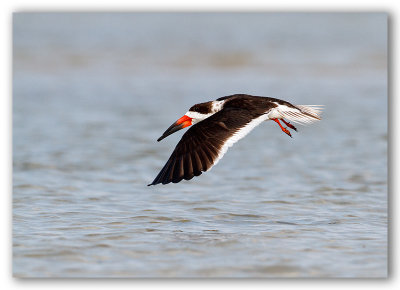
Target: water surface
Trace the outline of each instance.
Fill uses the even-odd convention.
[[[387,273],[387,19],[386,14],[261,13],[257,14],[145,13],[16,13],[13,22],[13,271],[16,277],[385,277]],[[322,122],[302,128],[289,139],[273,121],[262,124],[234,146],[212,170],[192,180],[175,184],[147,187],[163,166],[183,132],[179,132],[158,143],[157,139],[171,123],[184,114],[191,105],[235,93],[245,93],[282,98],[296,104],[324,104],[325,108]]]

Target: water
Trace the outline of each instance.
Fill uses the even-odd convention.
[[[56,14],[17,13],[13,21],[13,274],[18,277],[385,277],[387,273],[387,14],[355,13],[328,14],[290,13],[228,14],[118,13]],[[163,166],[183,132],[178,132],[159,143],[155,141],[172,122],[183,115],[191,105],[234,93],[244,93],[278,97],[297,104],[324,104],[323,121],[300,129],[291,140],[273,122],[262,124],[234,146],[212,170],[193,180],[164,186],[147,187]]]

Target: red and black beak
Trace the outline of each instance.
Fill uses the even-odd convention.
[[[166,137],[182,129],[191,125],[192,125],[192,118],[189,117],[185,115],[179,119],[174,123],[165,131],[161,137],[157,139],[158,142],[165,138]]]

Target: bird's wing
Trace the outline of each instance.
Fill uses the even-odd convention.
[[[266,113],[255,115],[248,110],[236,108],[226,108],[194,125],[184,134],[166,163],[158,175],[150,185],[154,185],[159,183],[166,184],[171,182],[176,183],[180,182],[182,179],[189,180],[197,176],[210,169],[218,162],[232,145],[250,132],[255,127],[268,118]]]
[[[304,124],[308,124],[316,121],[321,120],[321,114],[323,107],[322,105],[290,105],[290,106],[282,104],[278,104],[278,106],[272,109],[269,114],[269,119],[276,118],[283,118],[287,119],[296,123]]]

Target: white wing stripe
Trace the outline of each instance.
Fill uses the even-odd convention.
[[[254,119],[238,130],[229,138],[226,140],[219,152],[218,156],[216,160],[214,160],[214,164],[211,166],[209,170],[218,163],[221,158],[222,158],[229,148],[230,147],[235,143],[244,137],[252,130],[257,126],[264,121],[268,120],[268,115],[264,114],[259,117]]]
[[[285,118],[296,123],[303,124],[308,124],[320,120],[320,114],[322,110],[321,105],[299,105],[295,108],[284,105],[277,104],[278,106],[272,109],[268,112],[255,119],[254,119],[238,130],[229,138],[225,142],[219,151],[218,157],[214,160],[214,164],[209,168],[210,169],[217,164],[231,146],[238,141],[244,137],[257,126],[264,121],[271,119],[280,117]]]

